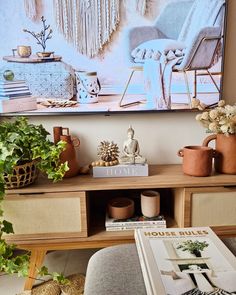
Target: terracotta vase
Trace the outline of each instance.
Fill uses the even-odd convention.
[[[215,166],[215,170],[219,173],[230,174],[236,174],[236,136],[235,134],[229,135],[228,136],[223,134],[215,134],[207,137],[203,142],[203,146],[208,146],[208,145],[210,141],[215,140],[215,147],[217,154],[214,165]]]
[[[75,146],[70,135],[61,135],[60,138],[60,140],[62,140],[66,142],[66,149],[61,153],[60,158],[61,162],[63,163],[67,161],[68,163],[69,170],[65,173],[64,177],[67,178],[72,177],[78,175],[79,169],[78,163],[77,160]],[[79,141],[77,139],[77,146],[79,145]]]
[[[57,126],[53,127],[53,129],[54,143],[57,144],[60,140],[60,136],[63,135],[69,135],[69,128],[65,128],[60,126]]]
[[[178,156],[183,157],[183,160],[182,169],[185,174],[193,176],[203,177],[211,175],[212,169],[212,160],[215,155],[215,151],[212,148],[204,146],[185,146],[184,148],[178,151]]]

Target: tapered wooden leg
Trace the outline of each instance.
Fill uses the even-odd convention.
[[[28,278],[27,278],[24,286],[24,290],[31,290],[34,283],[35,279],[37,275],[37,271],[42,265],[44,259],[47,252],[46,250],[32,250],[31,253],[30,261],[29,274]]]

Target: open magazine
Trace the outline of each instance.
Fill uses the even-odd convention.
[[[135,229],[135,239],[147,293],[147,295],[162,295],[166,294],[171,295],[197,295],[220,294],[224,295],[231,294],[236,294],[236,258],[224,244],[209,227],[173,228],[167,229],[163,228]]]

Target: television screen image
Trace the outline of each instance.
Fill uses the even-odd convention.
[[[30,8],[16,0],[2,2],[0,14],[0,37],[3,41],[0,50],[0,81],[4,81],[4,71],[11,71],[14,75],[13,82],[24,81],[32,94],[37,100],[37,108],[26,112],[32,114],[59,114],[102,113],[192,110],[200,106],[215,106],[221,97],[224,54],[227,0],[125,0],[103,1],[99,0],[87,1],[82,0],[72,1],[42,1],[41,5],[36,1]],[[1,99],[8,97],[5,88],[0,84]],[[14,26],[7,20],[14,19]],[[17,104],[17,97],[13,100]]]

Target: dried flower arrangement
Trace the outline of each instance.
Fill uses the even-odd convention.
[[[233,105],[226,105],[224,100],[220,100],[217,107],[213,109],[204,112],[196,116],[196,120],[200,122],[203,126],[203,127],[207,128],[207,132],[219,134],[223,134],[227,135],[232,134],[236,134],[236,104],[232,106]]]

